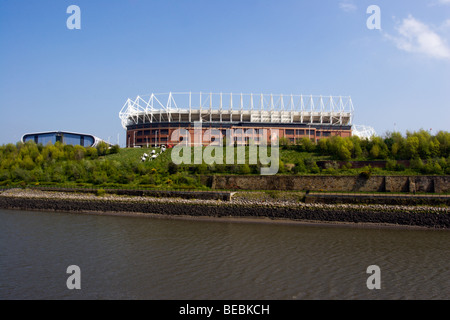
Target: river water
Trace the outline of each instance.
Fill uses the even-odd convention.
[[[245,223],[90,215],[63,213],[35,212],[0,210],[0,299],[221,299],[269,300],[314,299],[450,299],[450,231],[396,229],[317,225]],[[66,282],[71,275],[65,272],[70,265],[79,265],[81,290],[68,290]],[[371,274],[366,272],[369,265],[378,265],[381,289],[369,290],[366,283]]]

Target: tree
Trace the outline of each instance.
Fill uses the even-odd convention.
[[[305,137],[304,137],[299,140],[298,141],[298,149],[299,151],[308,152],[313,152],[315,148],[315,144],[309,138]]]
[[[391,154],[395,159],[399,153],[400,147],[399,143],[395,142],[394,142],[391,147]]]
[[[439,156],[445,157],[449,157],[450,155],[450,132],[443,131],[439,131],[435,136],[438,141],[439,141],[440,149],[440,154]]]
[[[418,155],[419,141],[418,137],[413,136],[409,136],[406,140],[406,157],[407,155],[408,159],[411,159]]]
[[[279,146],[284,149],[288,149],[291,144],[290,140],[289,139],[285,137],[281,137],[279,140]]]
[[[330,139],[327,139],[327,143],[328,151],[335,159],[343,160],[346,161],[351,159],[352,152],[353,148],[353,142],[348,138],[343,138],[339,136],[335,136]]]
[[[430,143],[430,153],[432,157],[438,157],[440,154],[440,144],[436,137]]]
[[[353,158],[357,158],[361,157],[363,152],[362,149],[360,139],[358,136],[353,136],[349,139],[351,139],[353,145],[353,149],[352,156]]]
[[[380,147],[376,144],[374,144],[370,150],[370,156],[374,159],[375,159],[379,158],[380,154]]]
[[[351,159],[351,153],[349,149],[348,148],[347,144],[343,144],[345,143],[338,145],[337,150],[337,155],[340,160],[342,160],[346,161]]]
[[[73,152],[73,156],[74,160],[81,160],[85,157],[86,151],[86,150],[83,146],[77,145],[76,147],[75,145]]]
[[[317,147],[319,152],[324,155],[327,154],[328,150],[327,140],[326,138],[324,139],[320,139],[318,142]]]
[[[34,162],[33,161],[29,155],[26,155],[23,160],[21,164],[21,167],[27,170],[32,170],[35,166]]]
[[[98,156],[105,156],[107,154],[108,150],[108,145],[103,141],[101,141],[97,146],[96,148],[98,153]]]

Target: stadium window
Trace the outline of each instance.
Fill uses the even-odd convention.
[[[285,131],[286,135],[294,135],[294,130],[292,129],[286,129]]]
[[[305,130],[303,129],[299,130],[296,130],[296,134],[299,135],[304,135],[305,134]]]

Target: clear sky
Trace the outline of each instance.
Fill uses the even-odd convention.
[[[351,95],[355,110],[354,124],[372,125],[380,136],[387,131],[426,130],[450,130],[450,0],[322,0],[318,1],[280,0],[48,0],[34,1],[0,0],[0,144],[19,141],[24,133],[54,130],[90,133],[116,144],[118,133],[121,146],[125,143],[125,132],[117,115],[127,99],[154,92],[185,91],[334,95]],[[81,30],[69,30],[65,22],[72,15],[65,12],[70,5],[77,5],[81,10]],[[367,28],[366,20],[372,15],[366,12],[370,4],[380,7],[381,30]]]

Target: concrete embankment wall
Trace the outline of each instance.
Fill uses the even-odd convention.
[[[265,217],[275,219],[280,218],[294,220],[329,222],[363,223],[392,224],[404,226],[414,226],[450,229],[450,214],[431,210],[407,212],[387,207],[383,207],[378,210],[374,210],[363,206],[350,209],[346,208],[322,206],[313,207],[303,206],[274,206],[234,205],[230,203],[219,205],[189,204],[183,203],[139,202],[100,200],[91,201],[60,199],[49,199],[27,198],[0,196],[0,208],[10,209],[35,210],[65,212],[93,212],[109,214],[151,213],[172,216],[186,215],[191,216],[216,217]]]
[[[450,192],[450,176],[372,176],[368,178],[360,176],[319,176],[313,175],[309,176],[279,175],[268,176],[254,175],[241,176],[223,175],[208,176],[209,184],[213,189],[260,190],[292,190],[327,191],[346,192],[350,191],[365,192],[416,192],[439,193],[446,193]]]

